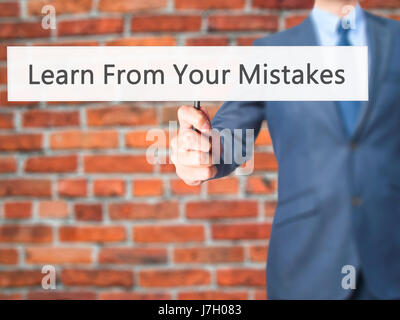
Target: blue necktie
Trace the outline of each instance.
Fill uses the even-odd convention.
[[[344,123],[347,133],[351,136],[354,132],[356,128],[360,107],[361,104],[360,101],[339,101],[338,104]],[[349,31],[352,29],[348,28],[346,29],[342,27],[342,24],[340,20],[338,28],[339,39],[338,46],[351,46],[349,38]]]

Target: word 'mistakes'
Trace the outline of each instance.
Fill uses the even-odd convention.
[[[101,74],[95,74],[96,72],[90,69],[72,69],[68,70],[64,69],[52,69],[36,70],[33,64],[29,64],[29,85],[51,85],[55,84],[60,85],[87,84],[92,85],[99,81],[106,85],[109,84],[128,84],[132,85],[145,84],[154,85],[158,84],[163,85],[166,81],[166,74],[164,70],[160,69],[118,69],[115,64],[104,64]],[[313,67],[311,63],[305,64],[304,68],[300,68],[292,69],[286,65],[281,68],[269,67],[267,63],[262,64],[256,64],[250,67],[240,63],[234,73],[239,84],[258,84],[273,85],[284,84],[288,85],[293,84],[345,84],[345,69],[321,69]],[[202,69],[192,68],[187,64],[173,64],[174,76],[171,80],[178,85],[183,85],[189,83],[193,85],[205,84],[210,85],[216,85],[227,84],[229,78],[233,73],[231,69]]]

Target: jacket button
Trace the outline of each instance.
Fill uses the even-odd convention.
[[[353,207],[357,207],[361,206],[362,202],[362,199],[360,197],[356,196],[352,198],[352,203]]]
[[[350,143],[350,146],[351,150],[356,150],[358,146],[357,142],[354,141]]]

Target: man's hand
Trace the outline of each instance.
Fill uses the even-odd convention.
[[[181,106],[178,111],[178,117],[180,128],[177,136],[171,140],[171,160],[175,165],[177,174],[187,185],[197,185],[206,180],[215,176],[217,172],[216,168],[212,163],[212,145],[210,140],[211,128],[210,120],[204,109],[198,110],[189,106]]]

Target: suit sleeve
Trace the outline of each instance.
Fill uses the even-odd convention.
[[[261,124],[265,117],[265,102],[246,102],[227,102],[223,104],[214,117],[212,121],[212,127],[220,132],[221,138],[221,146],[220,163],[216,165],[218,171],[214,179],[220,178],[228,175],[244,162],[251,159],[254,142],[260,130]],[[246,135],[246,129],[252,129],[254,133],[253,137]]]

